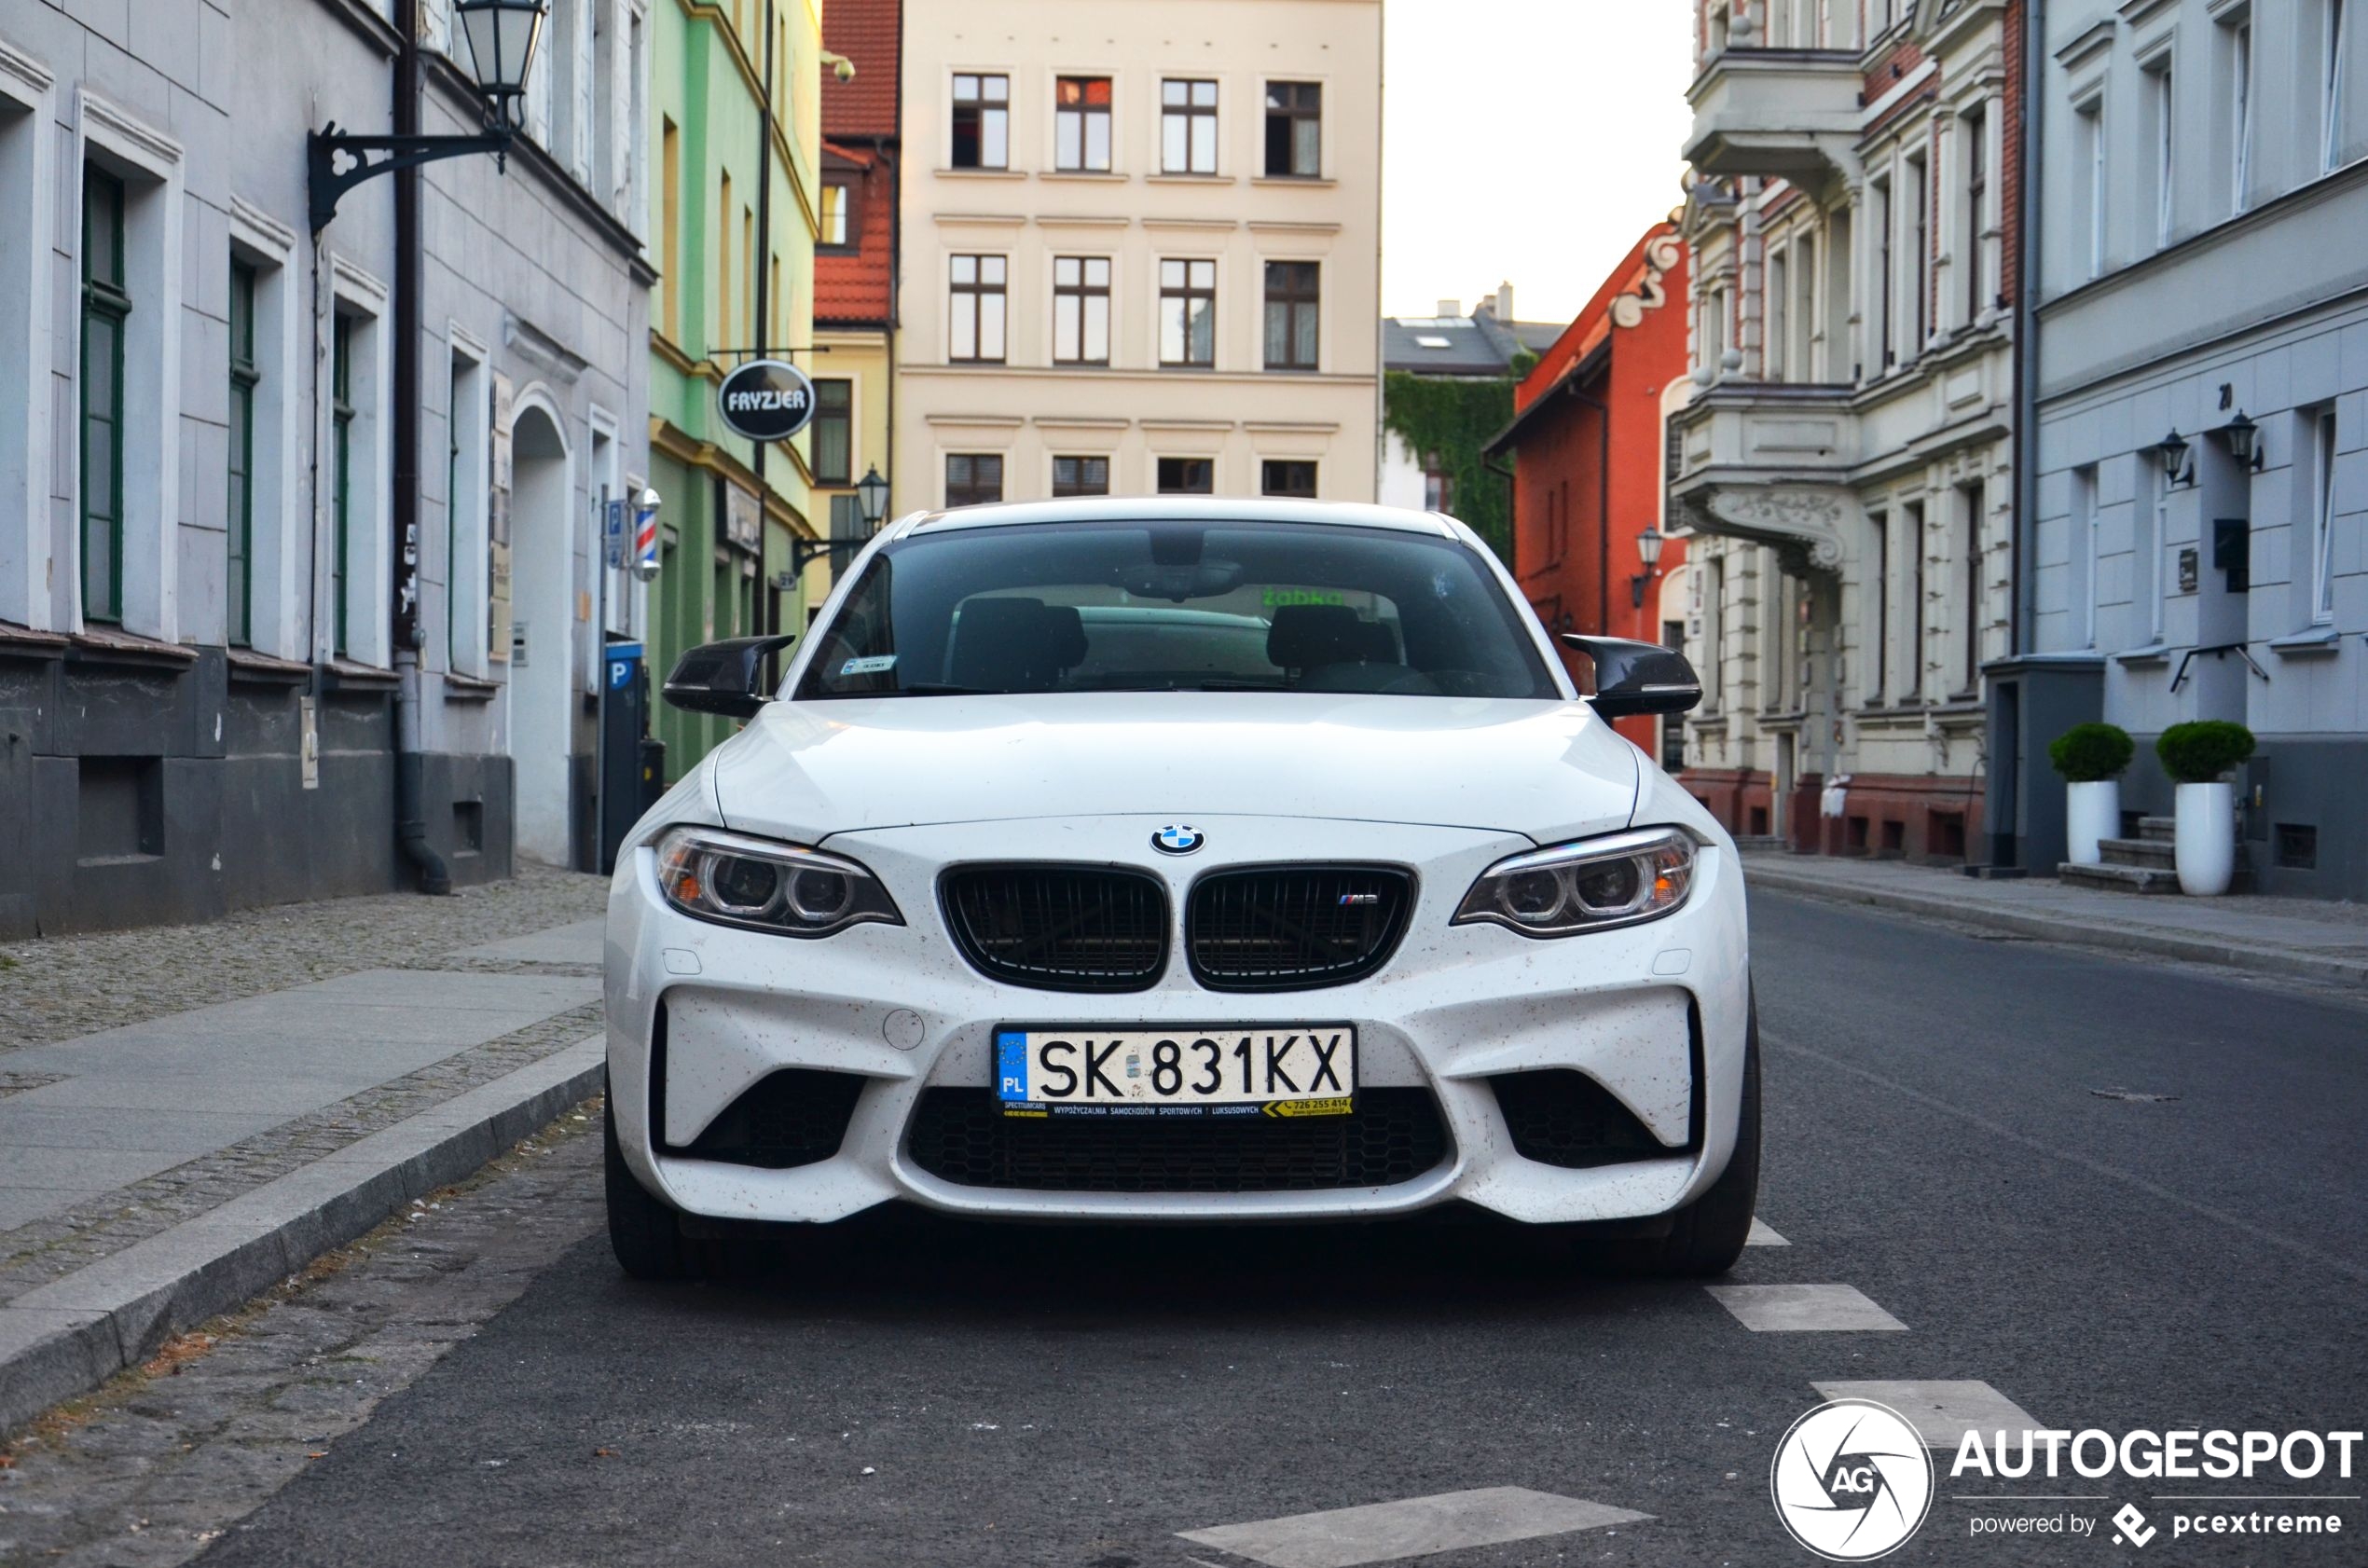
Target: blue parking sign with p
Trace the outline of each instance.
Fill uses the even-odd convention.
[[[1019,1031],[1002,1031],[997,1035],[998,1097],[1006,1101],[1025,1101],[1028,1099],[1028,1066],[1026,1034]]]

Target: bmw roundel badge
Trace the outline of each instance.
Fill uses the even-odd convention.
[[[1170,824],[1160,829],[1151,835],[1151,844],[1161,852],[1173,855],[1188,854],[1199,848],[1204,842],[1204,834],[1198,830],[1187,824]]]

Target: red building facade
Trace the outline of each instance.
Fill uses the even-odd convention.
[[[1660,223],[1645,232],[1514,391],[1514,420],[1490,445],[1491,456],[1513,458],[1514,573],[1521,590],[1550,631],[1593,633],[1664,643],[1683,629],[1683,611],[1662,614],[1660,583],[1684,561],[1683,543],[1669,540],[1651,573],[1642,565],[1638,538],[1649,529],[1661,532],[1665,410],[1687,374],[1687,255],[1673,223]],[[1658,720],[1621,720],[1620,732],[1657,756],[1672,756],[1660,744]],[[1588,659],[1572,652],[1564,656],[1583,690],[1591,682]]]

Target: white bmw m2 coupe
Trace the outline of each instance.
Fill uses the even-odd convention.
[[[1740,864],[1718,823],[1606,721],[1693,707],[1700,685],[1680,655],[1644,643],[1565,636],[1590,657],[1595,692],[1582,696],[1508,575],[1467,527],[1439,515],[1309,502],[1098,499],[913,515],[867,544],[773,687],[763,670],[791,638],[720,642],[687,653],[665,683],[670,702],[746,720],[638,825],[617,864],[607,921],[608,1214],[616,1257],[637,1277],[694,1274],[750,1221],[826,1224],[888,1202],[1022,1221],[1362,1221],[1454,1204],[1568,1232],[1597,1264],[1640,1272],[1714,1274],[1734,1262],[1753,1219],[1759,1143],[1758,1068]]]

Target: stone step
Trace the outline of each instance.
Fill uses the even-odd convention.
[[[2171,870],[2175,865],[2175,845],[2168,839],[2141,838],[2108,838],[2099,841],[2102,860],[2108,864]]]
[[[2114,864],[2083,864],[2065,862],[2058,865],[2058,878],[2067,884],[2096,888],[2146,894],[2179,894],[2179,884],[2174,871],[2153,867]]]
[[[2145,816],[2139,819],[2139,836],[2144,839],[2170,844],[2175,838],[2175,817],[2167,817]]]
[[[1779,835],[1769,834],[1755,835],[1746,834],[1734,834],[1733,839],[1739,850],[1760,851],[1780,851],[1789,848],[1787,841]]]

